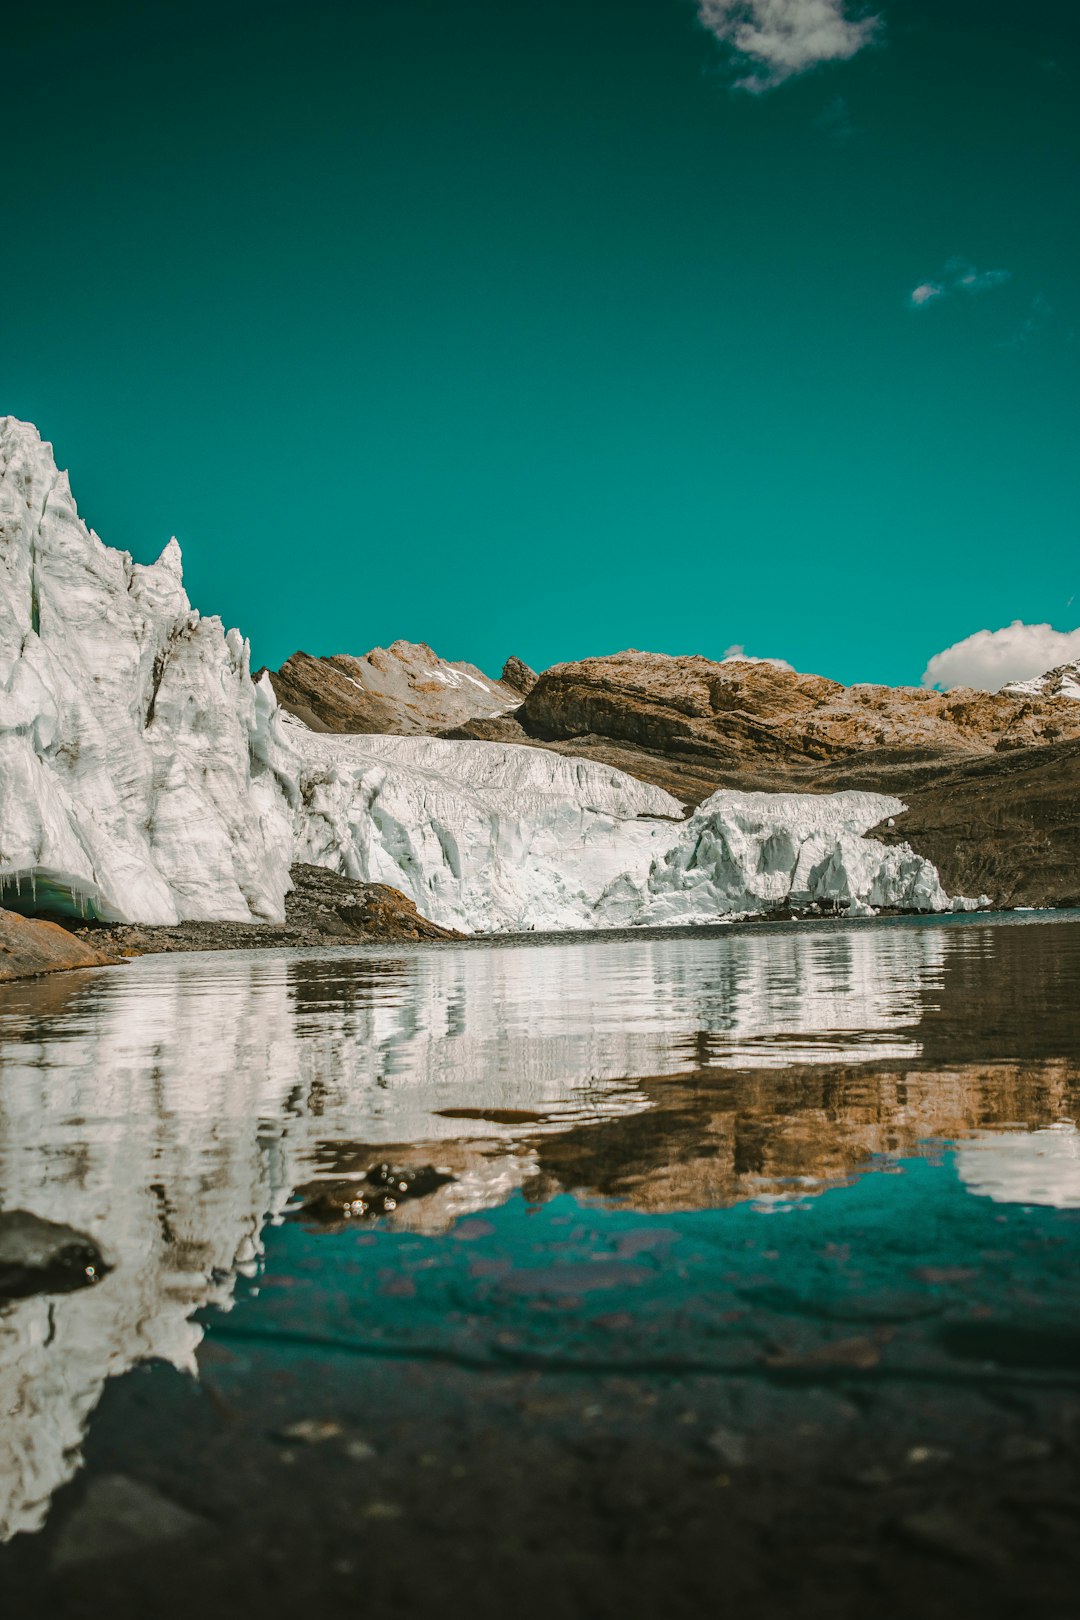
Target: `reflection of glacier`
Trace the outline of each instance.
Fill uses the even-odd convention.
[[[695,1063],[765,1064],[837,1056],[915,1056],[911,1029],[944,957],[946,930],[924,928],[803,930],[742,936],[617,940],[374,954],[270,954],[153,958],[63,984],[24,986],[0,994],[0,1208],[25,1208],[86,1231],[116,1269],[93,1291],[22,1301],[0,1316],[0,1538],[41,1523],[52,1491],[77,1467],[79,1441],[106,1379],[151,1356],[189,1369],[202,1331],[190,1317],[204,1303],[228,1304],[236,1274],[257,1260],[260,1230],[325,1157],[320,1145],[351,1142],[400,1150],[412,1144],[456,1172],[457,1181],[413,1213],[435,1227],[462,1212],[498,1203],[531,1174],[536,1160],[518,1125],[447,1118],[441,1109],[525,1110],[541,1119],[526,1126],[529,1136],[647,1106],[633,1077],[676,1073]]]

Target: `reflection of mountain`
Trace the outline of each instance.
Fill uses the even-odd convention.
[[[448,1166],[457,1179],[394,1217],[402,1224],[436,1234],[462,1212],[499,1204],[518,1186],[537,1196],[562,1187],[625,1198],[643,1210],[704,1207],[847,1179],[875,1154],[913,1152],[920,1139],[1008,1123],[1047,1125],[1076,1109],[1076,1071],[1065,1063],[977,1068],[952,1062],[953,1036],[998,1006],[993,1044],[1007,1056],[1025,1000],[1025,963],[1046,978],[1045,951],[1061,949],[1074,932],[1063,927],[990,929],[976,925],[774,930],[375,954],[157,957],[95,975],[12,987],[0,992],[0,1205],[62,1220],[94,1237],[116,1269],[94,1290],[22,1301],[0,1316],[0,1537],[41,1523],[51,1492],[76,1469],[81,1435],[107,1378],[152,1355],[188,1368],[202,1332],[191,1316],[204,1303],[228,1304],[237,1274],[258,1260],[261,1228],[313,1177],[357,1174],[375,1157]],[[932,1044],[949,1064],[925,1057]]]
[[[971,1188],[1001,1198],[1057,1204],[1080,1202],[1080,1160],[1075,1129],[1054,1124],[1080,1108],[1080,1065],[1062,1060],[1031,1065],[959,1066],[952,1070],[816,1066],[782,1071],[708,1072],[641,1083],[652,1107],[631,1117],[602,1122],[589,1130],[575,1129],[537,1143],[538,1175],[524,1189],[538,1199],[564,1190],[619,1199],[645,1212],[716,1207],[754,1198],[797,1197],[843,1183],[868,1169],[875,1158],[914,1156],[928,1139],[949,1139],[996,1127],[996,1133],[960,1150],[960,1173]],[[1046,1127],[1028,1134],[1003,1134],[1032,1126]],[[1042,1185],[1042,1197],[1029,1190]]]

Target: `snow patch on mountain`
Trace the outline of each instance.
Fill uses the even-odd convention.
[[[1000,689],[1001,693],[1013,696],[1051,697],[1058,696],[1080,700],[1080,659],[1054,667],[1041,675],[1027,680],[1009,682]]]

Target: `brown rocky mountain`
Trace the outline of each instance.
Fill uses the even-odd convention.
[[[716,662],[700,657],[677,657],[631,651],[557,666],[542,674],[515,717],[527,734],[538,740],[591,744],[595,739],[640,750],[698,769],[717,782],[737,772],[739,785],[789,786],[794,774],[808,779],[856,761],[861,771],[971,758],[1080,737],[1080,703],[1061,697],[994,695],[963,688],[944,693],[918,688],[842,684],[770,663],[741,660]]]
[[[319,732],[358,733],[432,734],[474,719],[490,719],[503,715],[520,704],[533,674],[520,660],[510,659],[501,681],[494,681],[470,663],[444,661],[428,645],[398,640],[388,648],[376,648],[361,657],[348,656],[314,657],[299,650],[269,676],[282,707]]]
[[[947,691],[865,685],[848,686],[767,663],[629,652],[556,666],[543,674],[516,713],[499,721],[499,735],[601,760],[696,803],[719,787],[811,791],[857,788],[896,794],[910,809],[879,836],[907,841],[937,865],[949,893],[988,894],[999,905],[1060,905],[1080,903],[1080,702],[1062,693]],[[466,734],[484,735],[483,722],[464,727]]]

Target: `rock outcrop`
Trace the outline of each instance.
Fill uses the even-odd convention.
[[[968,757],[1052,743],[1080,736],[1080,710],[1060,695],[990,694],[962,688],[945,693],[924,689],[863,685],[849,686],[766,662],[666,656],[633,651],[556,666],[542,674],[515,717],[532,738],[591,748],[597,740],[694,766],[727,781],[735,771],[742,786],[787,786],[796,772],[808,773],[856,759],[863,770]]]
[[[450,940],[465,937],[452,929],[441,927],[420,915],[414,902],[387,885],[355,881],[323,868],[297,862],[291,869],[292,888],[286,897],[284,923],[190,921],[151,927],[139,924],[84,924],[75,929],[79,939],[92,947],[131,956],[190,951],[304,948],[374,943]]]
[[[535,686],[539,678],[536,672],[516,656],[512,656],[505,662],[501,675],[501,682],[525,698]]]
[[[282,707],[314,731],[353,734],[435,734],[475,719],[490,719],[511,711],[521,702],[530,671],[517,660],[509,661],[501,681],[494,681],[472,664],[442,660],[427,644],[397,640],[388,648],[376,648],[359,658],[345,655],[314,657],[304,652],[294,653],[279,670],[270,672],[271,683]]]
[[[118,959],[114,956],[106,954],[55,923],[37,918],[28,918],[0,909],[0,983],[71,969],[103,966]]]

